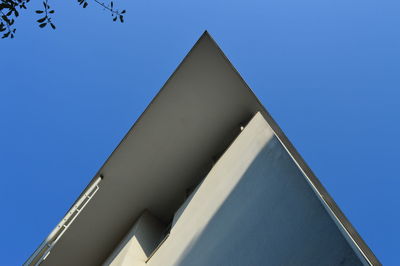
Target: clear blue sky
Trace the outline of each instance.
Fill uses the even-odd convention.
[[[400,0],[337,0],[183,1],[115,0],[116,4],[128,10],[125,24],[114,24],[108,15],[92,3],[85,11],[74,1],[50,1],[56,10],[55,19],[58,30],[40,29],[32,22],[38,18],[32,11],[41,3],[30,3],[31,8],[17,22],[17,37],[13,40],[0,40],[1,55],[0,112],[0,200],[1,204],[0,235],[0,265],[20,265],[30,255],[59,221],[204,30],[208,30],[288,136],[376,255],[385,265],[399,265],[400,213],[400,139]]]

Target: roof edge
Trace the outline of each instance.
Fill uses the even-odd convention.
[[[236,73],[245,86],[255,98],[261,107],[267,121],[270,125],[276,135],[289,154],[308,180],[317,191],[322,202],[324,202],[336,218],[345,231],[364,257],[367,262],[371,265],[382,265],[374,254],[339,207],[305,161],[286,135],[284,133],[277,123],[269,113],[249,86],[213,38],[206,30],[199,40],[205,36],[209,37],[230,66]]]
[[[227,57],[206,29],[184,57],[148,105],[143,112],[137,119],[116,147],[111,153],[82,192],[73,203],[70,209],[68,209],[65,215],[69,213],[83,195],[96,181],[99,176],[106,179],[108,178],[102,174],[103,169],[113,155],[126,140],[130,132],[134,130],[136,126],[147,111],[152,105],[182,65],[191,54],[198,44],[205,38],[209,38],[216,47],[218,51],[237,75],[245,86],[254,97],[263,109],[262,111],[263,115],[279,140],[293,159],[308,180],[317,191],[317,194],[337,219],[337,220],[364,257],[371,265],[382,265],[372,251],[361,237],[330,195],[299,153],[282,130],[263,105],[245,81],[240,74]],[[32,254],[25,263],[29,261],[37,252],[40,248],[42,243]]]

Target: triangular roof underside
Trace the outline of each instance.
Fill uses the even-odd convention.
[[[100,175],[104,176],[99,191],[54,247],[49,256],[42,265],[99,265],[105,260],[143,210],[147,209],[160,218],[167,221],[179,206],[187,188],[195,185],[205,176],[212,166],[213,160],[221,154],[238,134],[239,125],[245,123],[258,111],[262,114],[322,199],[368,261],[374,265],[380,264],[373,254],[337,206],[276,123],[271,117],[207,32],[205,32],[194,46],[98,172],[92,182]]]

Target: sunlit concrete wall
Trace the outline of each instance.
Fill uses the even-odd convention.
[[[146,261],[159,243],[159,241],[162,237],[162,234],[165,229],[165,225],[161,222],[149,212],[145,211],[134,224],[132,228],[113,252],[103,264],[105,266],[146,266]]]
[[[175,220],[170,235],[149,260],[147,264],[151,266],[182,265],[311,265],[360,265],[365,262],[355,253],[304,177],[261,115],[257,114],[221,158],[192,196],[179,212],[179,218]]]

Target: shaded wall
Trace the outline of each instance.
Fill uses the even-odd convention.
[[[261,115],[257,114],[217,163],[197,190],[185,205],[174,225],[169,236],[149,261],[147,265],[277,265],[360,265],[364,263],[353,250],[304,177],[275,136]]]
[[[146,266],[146,261],[155,248],[156,248],[165,229],[165,225],[148,211],[144,211],[132,227],[131,229],[102,265],[105,266]]]

